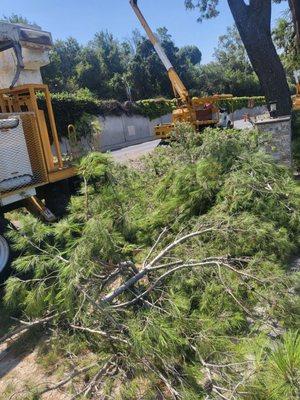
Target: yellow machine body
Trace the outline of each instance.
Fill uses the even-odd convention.
[[[41,213],[46,212],[42,204],[36,199],[30,201],[34,196],[36,188],[45,185],[67,179],[76,175],[76,168],[71,164],[70,155],[63,156],[61,150],[48,86],[43,84],[27,84],[8,89],[0,89],[0,140],[1,149],[0,162],[1,166],[0,179],[0,201],[1,207],[26,198],[29,207],[39,209]],[[45,99],[46,109],[38,108],[37,93],[42,93]],[[10,128],[4,125],[6,121],[15,124]]]
[[[213,96],[200,98],[196,97],[192,98],[191,105],[187,106],[182,106],[174,110],[172,114],[172,124],[162,124],[158,125],[154,128],[155,136],[160,139],[165,140],[170,140],[171,134],[174,129],[175,124],[179,122],[187,122],[193,125],[196,130],[200,130],[206,127],[211,127],[216,126],[219,122],[219,109],[216,103],[219,101],[233,97],[230,95],[215,95]],[[207,105],[211,105],[208,110]]]

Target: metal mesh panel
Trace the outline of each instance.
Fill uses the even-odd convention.
[[[28,113],[6,114],[0,114],[0,197],[3,197],[7,194],[14,192],[19,192],[23,189],[34,186],[38,186],[47,183],[47,175],[40,138],[34,113],[26,112]]]

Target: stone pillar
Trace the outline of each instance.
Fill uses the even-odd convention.
[[[271,143],[267,146],[266,151],[271,154],[278,163],[284,164],[291,167],[292,163],[291,141],[292,133],[291,120],[291,116],[283,116],[283,117],[263,119],[261,120],[257,120],[255,124],[259,132],[271,134]]]

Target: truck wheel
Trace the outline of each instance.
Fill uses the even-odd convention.
[[[2,281],[9,275],[10,267],[12,259],[12,252],[10,247],[9,240],[4,236],[7,225],[7,223],[4,219],[3,221],[0,221],[0,282]]]

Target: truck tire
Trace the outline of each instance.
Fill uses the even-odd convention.
[[[9,240],[5,234],[7,227],[9,223],[4,218],[0,219],[0,282],[2,282],[7,278],[10,273],[10,268],[13,257],[13,256]]]

